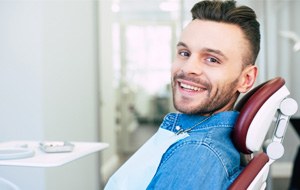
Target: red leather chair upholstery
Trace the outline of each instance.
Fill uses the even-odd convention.
[[[261,190],[265,189],[270,165],[284,154],[284,148],[282,143],[290,116],[296,113],[298,106],[295,100],[288,97],[291,94],[285,85],[284,79],[277,77],[266,82],[254,88],[243,97],[234,108],[241,112],[236,123],[232,136],[234,142],[238,150],[243,154],[248,155],[251,159],[246,165],[244,169],[238,177],[232,184],[229,189],[232,190],[257,189]],[[273,129],[274,130],[271,138],[266,141],[267,133]],[[265,146],[266,150],[262,149],[263,145]]]

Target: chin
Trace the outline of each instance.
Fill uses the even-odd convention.
[[[191,108],[192,107],[187,104],[176,104],[175,102],[174,106],[176,110],[182,113],[189,114],[194,114],[198,112],[198,110]]]
[[[174,107],[176,110],[182,113],[187,114],[207,115],[210,115],[212,112],[212,110],[208,109],[208,105],[202,104],[193,105],[188,103],[189,102],[179,101],[173,101]]]

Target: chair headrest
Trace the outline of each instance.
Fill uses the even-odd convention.
[[[254,88],[241,98],[235,106],[235,110],[239,111],[240,113],[234,128],[232,136],[234,143],[239,151],[245,154],[249,154],[260,149],[269,129],[271,123],[279,106],[281,101],[290,94],[288,90],[285,85],[285,82],[283,78],[278,77],[267,81],[261,84]]]

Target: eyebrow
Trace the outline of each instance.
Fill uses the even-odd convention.
[[[183,42],[178,42],[177,44],[177,48],[178,46],[182,46],[188,48],[188,46]]]
[[[223,52],[217,49],[206,48],[202,48],[201,51],[204,52],[213,53],[219,55],[225,59],[228,60],[228,59]],[[177,45],[177,47],[182,46],[186,48],[188,48],[188,45],[183,42],[178,42]]]

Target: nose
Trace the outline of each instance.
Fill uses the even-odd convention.
[[[192,75],[201,75],[201,74],[203,71],[203,66],[201,62],[198,58],[199,57],[194,56],[190,56],[188,60],[183,64],[181,70],[185,73]]]

